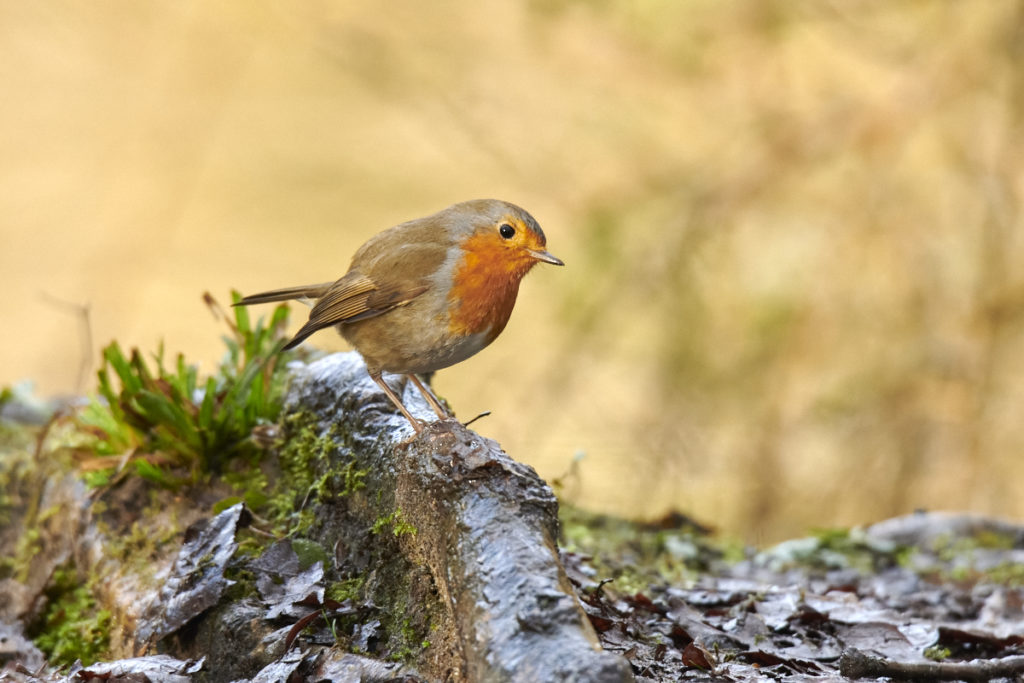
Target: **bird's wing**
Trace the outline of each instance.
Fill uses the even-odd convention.
[[[242,298],[240,305],[295,299],[316,299],[308,320],[284,348],[292,348],[318,330],[345,322],[353,322],[377,316],[408,303],[428,290],[434,281],[434,276],[447,258],[448,247],[435,239],[436,230],[420,221],[396,227],[377,235],[357,251],[348,273],[335,282],[274,290]],[[393,232],[401,230],[401,240],[396,240]]]
[[[369,311],[368,301],[370,294],[378,289],[378,285],[371,279],[355,271],[351,271],[333,284],[319,299],[310,314],[310,323],[316,322],[321,327],[329,326]]]
[[[316,331],[344,322],[353,322],[381,315],[394,308],[408,303],[429,289],[427,285],[420,283],[402,282],[382,286],[370,278],[356,271],[350,271],[327,290],[312,309],[309,319],[284,348],[292,348]]]

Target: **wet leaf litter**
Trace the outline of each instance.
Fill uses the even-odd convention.
[[[834,536],[794,540],[728,564],[711,553],[705,567],[683,586],[653,581],[641,591],[621,590],[609,578],[623,570],[612,556],[563,551],[562,560],[604,648],[628,658],[638,681],[712,680],[725,681],[776,680],[847,680],[851,677],[884,677],[894,679],[983,680],[1024,675],[1024,528],[978,517],[924,513],[899,518],[847,534],[839,544]],[[690,532],[659,531],[661,544],[668,538],[695,538]]]

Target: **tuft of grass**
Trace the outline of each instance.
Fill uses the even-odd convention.
[[[202,380],[198,369],[179,354],[173,363],[167,363],[162,345],[148,362],[136,348],[126,355],[116,340],[103,350],[103,364],[98,372],[99,394],[78,417],[82,424],[96,436],[92,448],[98,457],[91,462],[92,470],[86,474],[86,481],[95,487],[106,484],[117,467],[129,464],[139,476],[160,485],[171,487],[202,480],[207,474],[221,472],[228,460],[260,449],[253,430],[276,420],[284,398],[284,376],[276,371],[282,365],[288,309],[285,305],[277,306],[266,324],[261,318],[253,324],[245,307],[234,307],[232,320],[207,293],[206,302],[228,325],[232,334],[223,337],[228,351],[214,375]],[[233,301],[240,301],[240,294],[232,291]]]

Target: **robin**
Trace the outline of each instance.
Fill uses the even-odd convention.
[[[536,220],[522,208],[502,200],[484,199],[458,203],[432,215],[403,223],[377,234],[356,251],[347,273],[335,282],[285,288],[244,297],[236,306],[296,299],[315,300],[308,320],[284,348],[292,348],[320,329],[332,326],[363,356],[369,374],[419,433],[423,426],[404,406],[399,396],[381,379],[384,371],[408,376],[441,420],[452,417],[429,388],[416,376],[457,364],[482,350],[502,332],[511,314],[521,280],[538,261],[563,266],[563,262],[546,250],[546,237]]]

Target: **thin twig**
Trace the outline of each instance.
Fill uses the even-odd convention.
[[[231,317],[211,293],[206,290],[203,294],[203,300],[216,320],[225,322],[231,330],[237,340],[242,338],[241,334]]]
[[[93,351],[90,309],[90,304],[80,304],[57,297],[45,291],[41,291],[40,295],[49,305],[68,311],[78,319],[79,327],[79,339],[80,351],[79,368],[75,388],[76,393],[82,393],[84,386],[93,362]]]
[[[947,680],[986,681],[995,678],[1011,677],[1024,673],[1024,656],[1012,656],[1003,658],[965,662],[902,662],[870,655],[851,647],[842,654],[839,664],[840,674],[848,678],[879,678]]]
[[[475,417],[464,423],[463,424],[464,427],[468,427],[470,425],[474,422],[482,418],[489,416],[491,413],[490,409],[479,414]]]

